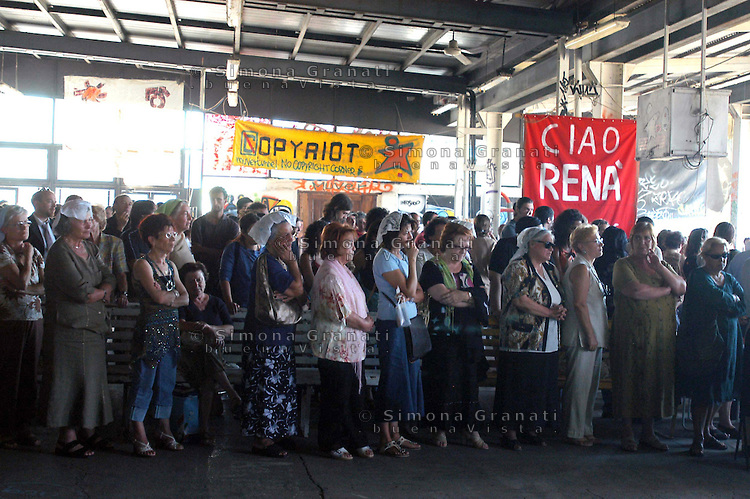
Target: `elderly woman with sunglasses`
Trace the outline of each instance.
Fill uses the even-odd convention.
[[[518,432],[529,444],[546,445],[541,435],[544,426],[551,425],[557,421],[558,394],[557,381],[558,374],[559,324],[565,317],[567,311],[563,305],[563,294],[558,273],[550,259],[555,245],[552,233],[540,227],[532,227],[521,232],[517,238],[518,248],[502,277],[502,306],[499,320],[501,345],[498,354],[497,382],[494,409],[501,421],[502,446],[511,450],[522,450],[517,437]]]
[[[571,248],[575,251],[576,258],[569,264],[563,279],[568,316],[563,325],[561,338],[567,355],[567,366],[566,381],[563,393],[563,410],[566,441],[571,444],[588,447],[594,444],[593,426],[593,410],[598,388],[602,357],[602,349],[606,347],[608,324],[603,285],[593,265],[594,260],[602,255],[603,243],[599,236],[598,228],[594,225],[581,225],[573,231],[570,237]]]
[[[20,206],[10,205],[0,208],[0,326],[3,348],[0,352],[0,420],[0,447],[13,448],[19,445],[39,447],[40,442],[30,431],[30,423],[34,419],[38,392],[36,378],[43,333],[42,307],[40,297],[43,293],[44,263],[41,253],[28,242],[30,223],[27,219],[27,211]]]
[[[671,417],[674,411],[674,371],[676,320],[675,307],[676,301],[685,291],[685,282],[669,265],[661,262],[655,253],[656,242],[653,227],[649,222],[639,222],[633,227],[630,237],[631,255],[615,262],[613,273],[614,300],[615,304],[611,342],[611,361],[613,388],[613,402],[615,414],[623,419],[621,448],[630,452],[637,451],[639,445],[633,437],[632,418],[640,418],[643,426],[639,446],[662,451],[668,450],[668,446],[656,438],[653,423],[655,417],[666,418]]]
[[[177,233],[170,218],[163,214],[151,214],[138,225],[141,237],[150,247],[149,252],[135,262],[133,269],[133,286],[140,298],[141,311],[137,322],[133,348],[132,392],[130,403],[130,415],[134,454],[139,457],[154,457],[155,452],[148,442],[143,422],[155,392],[154,416],[158,421],[157,443],[163,448],[172,451],[179,451],[184,448],[175,440],[170,428],[170,418],[172,406],[172,394],[176,380],[176,373],[180,350],[180,339],[178,307],[187,305],[189,300],[188,293],[181,281],[176,266],[168,257],[174,249]]]
[[[93,222],[91,204],[79,199],[73,199],[64,204],[56,231],[60,236],[49,250],[46,262],[45,288],[46,296],[44,353],[45,363],[45,392],[50,396],[47,411],[47,426],[60,429],[55,454],[67,457],[84,458],[93,454],[93,450],[111,448],[111,444],[97,435],[93,429],[107,424],[113,420],[106,371],[106,335],[110,329],[105,308],[115,284],[115,277],[98,256],[98,249],[89,239]],[[84,441],[79,441],[76,428],[80,428]]]
[[[724,270],[729,255],[727,241],[716,236],[704,241],[700,253],[706,264],[693,271],[690,277],[682,310],[682,319],[677,338],[677,389],[692,400],[693,440],[689,455],[701,457],[704,449],[726,450],[727,446],[712,435],[709,428],[719,404],[732,400],[736,375],[738,346],[741,339],[738,318],[745,315],[744,292],[737,280]]]

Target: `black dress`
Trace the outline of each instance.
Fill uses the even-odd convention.
[[[422,371],[426,412],[435,419],[430,422],[442,431],[454,431],[458,428],[473,428],[479,408],[478,389],[479,368],[487,361],[482,362],[484,356],[480,322],[476,307],[455,308],[447,307],[431,297],[428,301],[430,314],[429,327],[433,349],[423,358]],[[486,300],[486,295],[480,287],[475,287],[465,264],[459,273],[453,274],[458,289],[471,292],[476,300]],[[444,283],[443,275],[435,262],[429,261],[424,265],[420,279],[420,283],[425,292],[434,285]],[[474,268],[474,278],[482,285],[478,272]],[[486,302],[478,304],[481,307],[486,306]]]

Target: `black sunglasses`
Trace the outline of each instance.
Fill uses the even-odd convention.
[[[551,242],[535,241],[541,244],[543,244],[546,249],[552,249],[554,248],[554,244],[555,243]]]
[[[729,253],[724,252],[726,253],[716,254],[706,254],[705,256],[709,257],[715,260],[726,259],[728,258],[729,254]]]

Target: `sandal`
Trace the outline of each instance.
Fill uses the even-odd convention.
[[[157,437],[158,446],[164,449],[175,452],[184,450],[184,446],[177,442],[174,436],[164,433],[160,431]]]
[[[655,435],[646,439],[641,438],[639,446],[650,448],[650,449],[662,452],[668,451],[669,449],[668,445],[660,441]]]
[[[421,450],[421,445],[402,436],[400,436],[395,442],[398,446],[404,449],[413,450]]]
[[[447,437],[445,431],[440,430],[442,431],[438,431],[433,440],[434,445],[441,448],[446,448],[447,446]]]
[[[133,453],[136,457],[151,458],[156,456],[155,450],[151,447],[149,442],[142,442],[137,439],[133,439]]]
[[[287,453],[282,447],[275,443],[274,443],[265,447],[259,447],[253,446],[251,453],[266,457],[277,458],[285,458],[287,455]]]
[[[58,442],[53,453],[58,456],[74,458],[82,458],[84,459],[89,457],[94,454],[89,454],[91,451],[82,443],[78,439],[65,443]]]
[[[342,447],[337,450],[331,450],[329,453],[332,458],[337,460],[341,460],[348,461],[353,459],[353,456],[348,452],[346,448]]]
[[[702,457],[704,456],[704,452],[703,445],[699,443],[698,444],[694,443],[690,447],[689,451],[689,455],[693,457]]]
[[[489,447],[486,442],[482,439],[477,431],[468,431],[468,429],[464,429],[463,436],[466,444],[472,446],[477,449],[487,450]]]
[[[711,428],[710,427],[709,432],[716,440],[722,441],[727,440],[729,439],[729,435],[717,428]]]
[[[114,449],[114,445],[112,441],[102,437],[98,433],[93,433],[92,435],[84,440],[83,443],[86,447],[92,450],[110,451]]]
[[[522,448],[517,438],[512,439],[505,435],[501,435],[501,447],[509,450],[516,451],[521,451]]]
[[[739,437],[739,432],[737,428],[732,426],[726,426],[718,423],[717,428],[730,437],[735,439]]]
[[[386,456],[398,458],[404,458],[409,457],[409,452],[404,449],[400,447],[396,441],[391,441],[383,447],[380,448],[379,452]]]
[[[713,436],[709,435],[708,436],[704,435],[704,441],[703,445],[705,449],[718,450],[727,450],[727,445],[721,442]]]
[[[623,437],[621,441],[621,450],[628,452],[637,452],[638,448],[638,444],[631,435],[630,437]]]
[[[592,447],[594,442],[590,439],[586,438],[587,437],[579,438],[565,437],[564,442],[569,444],[578,446],[583,447]]]
[[[356,455],[363,458],[374,458],[374,453],[371,447],[369,446],[365,446],[355,450]]]

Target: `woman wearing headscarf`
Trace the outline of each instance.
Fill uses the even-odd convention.
[[[195,259],[191,250],[190,241],[186,233],[190,229],[193,219],[191,214],[190,207],[186,201],[179,199],[173,199],[166,202],[159,207],[157,212],[168,216],[177,235],[176,236],[174,247],[168,258],[177,266],[178,270],[186,263],[194,263]]]
[[[454,433],[456,424],[460,426],[465,440],[474,447],[480,449],[488,448],[476,429],[479,400],[478,378],[480,362],[484,354],[480,317],[487,319],[487,296],[477,269],[465,258],[472,245],[472,234],[469,229],[452,221],[445,226],[439,244],[439,255],[424,264],[419,283],[426,293],[430,315],[429,326],[432,349],[425,357],[423,363],[423,378],[425,390],[425,401],[428,413],[441,415],[436,422],[435,444],[440,447],[447,447],[447,432]]]
[[[319,448],[335,459],[352,460],[351,448],[360,457],[372,458],[373,454],[362,427],[362,420],[364,375],[363,362],[365,358],[367,333],[373,329],[375,321],[369,316],[364,293],[347,265],[353,258],[356,235],[355,229],[333,221],[324,230],[322,236],[322,264],[315,277],[312,292],[313,325],[315,333],[311,338],[311,352],[317,357],[321,380],[320,421],[318,431]]]
[[[744,292],[737,280],[723,269],[728,259],[729,247],[725,240],[717,237],[711,237],[704,242],[701,252],[705,264],[694,271],[690,277],[682,309],[682,318],[677,338],[677,385],[679,394],[692,398],[693,442],[689,452],[691,456],[702,457],[703,449],[726,450],[727,446],[715,438],[710,431],[710,424],[719,405],[732,400],[737,374],[738,348],[741,341],[738,318],[745,314]]]
[[[85,458],[93,455],[94,448],[111,448],[111,444],[97,435],[94,429],[112,422],[112,412],[106,373],[106,335],[109,330],[108,315],[104,303],[109,301],[116,279],[98,256],[98,249],[89,240],[93,220],[91,206],[88,202],[76,199],[66,202],[62,209],[57,231],[60,236],[50,248],[46,262],[45,289],[46,294],[45,329],[45,373],[47,377],[49,400],[47,411],[47,426],[60,429],[54,454],[68,457]],[[80,435],[85,440],[80,442],[77,428],[81,428]]]
[[[172,451],[181,451],[184,447],[176,441],[169,426],[180,346],[179,316],[178,308],[188,304],[188,293],[180,279],[176,265],[167,258],[173,251],[177,234],[169,217],[163,214],[153,214],[145,218],[139,226],[141,238],[149,244],[151,250],[135,262],[133,270],[133,286],[140,298],[140,314],[137,321],[133,341],[132,389],[129,403],[131,434],[133,438],[134,454],[139,457],[155,457],[155,452],[148,442],[143,421],[154,397],[154,416],[158,421],[157,443],[162,448]]]
[[[608,320],[604,296],[604,288],[593,265],[594,260],[602,255],[602,241],[599,237],[598,227],[591,225],[580,225],[571,235],[571,246],[577,256],[569,265],[563,279],[565,294],[565,302],[568,314],[562,328],[562,343],[565,348],[567,359],[567,369],[565,386],[563,392],[563,418],[565,425],[566,441],[575,445],[587,447],[594,444],[593,423],[593,410],[599,383],[602,359],[602,350],[607,347]]]
[[[550,259],[555,244],[552,233],[546,229],[533,227],[525,230],[517,236],[518,249],[502,276],[502,305],[500,319],[500,346],[498,354],[498,370],[494,412],[505,417],[502,421],[502,446],[512,450],[522,450],[517,437],[519,432],[530,444],[545,445],[541,435],[544,426],[551,425],[557,421],[559,391],[557,387],[559,336],[560,321],[566,317],[566,308],[562,305],[563,295],[558,273]]]
[[[407,213],[395,211],[384,218],[379,227],[377,241],[380,248],[373,261],[373,273],[379,293],[378,314],[376,325],[378,336],[378,350],[381,373],[375,402],[377,419],[380,425],[380,451],[389,457],[408,457],[408,450],[421,448],[418,444],[400,435],[399,421],[412,419],[424,413],[421,373],[421,360],[408,362],[404,328],[397,325],[396,303],[404,301],[408,320],[417,316],[417,304],[425,298],[417,279],[416,260],[418,249],[413,242],[413,232],[416,228],[416,223]]]
[[[40,296],[44,295],[44,261],[41,253],[28,242],[30,223],[25,209],[16,205],[0,206],[0,329],[4,345],[0,352],[0,448],[13,448],[19,445],[37,447],[41,443],[30,431],[31,424],[35,416],[38,393],[37,382],[37,371],[43,336],[43,320]]]
[[[633,436],[632,418],[640,418],[643,425],[640,441],[641,446],[665,452],[669,448],[655,436],[653,423],[655,417],[672,417],[674,410],[674,371],[676,320],[675,310],[676,300],[685,293],[685,282],[668,264],[664,265],[654,254],[656,243],[652,224],[640,221],[632,229],[630,239],[631,255],[615,262],[613,280],[615,306],[611,344],[611,361],[613,388],[613,398],[615,415],[623,419],[621,448],[634,453],[639,447]]]
[[[254,224],[258,222],[259,218],[255,213],[248,213],[239,220],[240,232],[238,237],[227,245],[223,252],[220,267],[220,277],[219,281],[224,301],[230,313],[235,314],[243,307],[248,306],[250,276],[254,263],[260,253],[258,244],[250,237],[249,232]]]
[[[247,341],[243,349],[244,413],[242,423],[243,435],[255,437],[251,452],[270,457],[284,458],[288,453],[278,444],[283,440],[295,435],[297,431],[297,398],[295,376],[294,337],[295,325],[273,323],[260,317],[262,304],[258,301],[256,283],[265,281],[273,294],[272,299],[287,302],[295,300],[301,305],[305,299],[303,280],[292,247],[296,218],[288,213],[278,211],[264,216],[250,230],[249,236],[264,248],[259,256],[251,276],[249,303],[245,325]],[[260,275],[265,267],[268,275]]]

